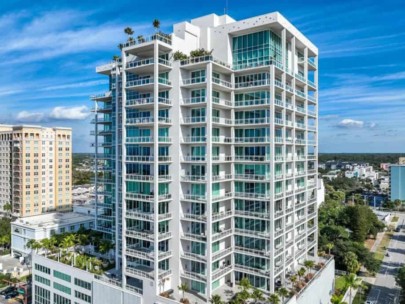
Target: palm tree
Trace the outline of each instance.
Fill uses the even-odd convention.
[[[101,241],[101,242],[99,246],[99,252],[103,254],[105,254],[109,252],[110,250],[114,248],[114,246],[112,242],[108,240],[105,240]]]
[[[41,243],[35,240],[35,239],[31,239],[27,241],[26,246],[28,248],[32,250],[35,250],[36,254],[41,247],[42,249]]]
[[[333,296],[332,294],[331,303],[334,304],[347,304],[347,302],[344,302],[343,299],[343,295],[338,295],[334,294]]]
[[[360,287],[362,283],[362,279],[358,278],[356,274],[352,273],[345,277],[345,281],[347,288],[350,288],[350,294],[349,292],[350,297],[350,301],[348,302],[352,303],[352,290]]]
[[[145,40],[143,36],[144,35],[139,35],[138,34],[137,39],[139,43],[145,42]]]
[[[74,246],[75,244],[75,236],[72,234],[67,234],[62,240],[60,244],[61,247],[66,250]]]
[[[324,246],[328,249],[328,254],[330,255],[331,254],[331,250],[334,248],[334,244],[332,243],[328,243]]]
[[[269,302],[273,304],[278,304],[280,303],[280,299],[278,295],[276,294],[271,294],[268,299],[268,303]]]
[[[184,301],[184,296],[185,292],[187,292],[189,288],[187,284],[186,283],[182,283],[179,287],[178,285],[178,289],[182,292],[182,298]]]
[[[128,36],[132,36],[134,33],[133,29],[131,27],[127,27],[124,29],[124,33],[128,35]]]
[[[212,295],[211,300],[210,298],[210,303],[215,304],[224,304],[224,302],[222,300],[220,295]]]
[[[51,251],[55,246],[55,239],[47,238],[42,240],[41,239],[41,243],[42,249],[43,247],[46,251],[46,256],[48,255],[49,251]]]
[[[238,298],[239,302],[245,303],[252,297],[250,293],[249,293],[247,289],[243,289],[242,291],[238,293]]]
[[[293,287],[296,283],[297,281],[297,275],[292,275],[290,278],[290,280],[292,284]]]
[[[315,263],[314,261],[310,260],[306,260],[305,262],[304,260],[304,265],[307,269],[307,271],[311,273],[311,269],[314,267]]]
[[[121,49],[125,46],[121,43],[116,46],[121,50],[123,50]]]
[[[304,267],[303,267],[299,269],[297,273],[297,274],[299,278],[300,281],[302,277],[305,276],[306,271]]]
[[[154,27],[156,32],[159,30],[160,26],[160,21],[158,19],[154,19],[153,23],[153,27]]]
[[[285,287],[281,287],[277,292],[278,294],[281,298],[281,303],[284,304],[284,299],[289,296],[290,293],[289,292]]]
[[[252,293],[251,296],[251,297],[255,302],[256,303],[258,301],[264,301],[265,299],[263,295],[263,292],[258,289],[255,288]]]

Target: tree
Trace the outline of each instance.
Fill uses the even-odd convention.
[[[69,234],[65,235],[60,244],[61,247],[65,250],[66,250],[74,246],[75,246],[75,241],[76,243],[75,236],[72,234]]]
[[[349,291],[350,299],[349,303],[352,303],[352,290],[360,287],[362,282],[353,272],[345,277],[345,281],[347,288],[350,288],[350,293]]]
[[[239,285],[242,290],[247,290],[247,291],[252,288],[252,286],[249,279],[246,277],[244,277],[240,280]]]
[[[343,296],[345,295],[340,295],[334,294],[333,296],[332,294],[331,303],[334,304],[346,304],[348,303],[343,301]]]
[[[133,29],[131,27],[127,27],[124,29],[124,33],[128,35],[128,36],[132,36],[134,33]]]
[[[360,264],[359,264],[357,255],[355,253],[351,252],[347,252],[347,253],[344,258],[344,263],[348,272],[351,274],[353,274],[357,273],[360,268]]]
[[[3,209],[7,214],[9,217],[12,211],[12,205],[11,203],[7,203],[3,205]]]
[[[122,50],[124,46],[121,42],[120,45],[119,43],[117,47],[121,50]]]
[[[300,281],[301,279],[301,278],[305,276],[306,271],[304,267],[303,267],[299,269],[297,273],[297,274],[299,278]]]
[[[400,205],[401,207],[402,203],[401,200],[397,199],[395,201],[394,199],[394,204],[398,212]]]
[[[297,275],[292,275],[290,278],[290,280],[292,284],[292,286],[296,286],[295,285],[297,281]]]
[[[99,246],[99,249],[98,249],[100,253],[105,254],[109,252],[110,250],[114,248],[114,246],[112,242],[108,240],[102,240]]]
[[[55,240],[56,239],[48,238],[41,240],[41,247],[45,249],[46,251],[46,255],[50,252],[48,251],[52,251],[52,249],[54,249],[56,243]]]
[[[402,266],[398,271],[398,272],[395,279],[397,284],[401,287],[402,291],[401,292],[401,303],[405,302],[405,266]]]
[[[178,60],[184,60],[188,59],[188,56],[182,52],[181,51],[177,51],[173,53],[173,60],[177,61]]]
[[[281,298],[281,303],[284,304],[284,302],[285,298],[289,296],[290,293],[289,292],[285,287],[281,287],[277,292],[278,294]]]
[[[224,304],[220,295],[212,295],[211,300],[210,298],[210,303],[215,304]]]
[[[158,19],[154,19],[153,22],[153,27],[154,27],[156,32],[159,30],[160,26],[160,21]]]
[[[278,304],[280,303],[280,299],[278,295],[276,294],[271,294],[270,296],[269,294],[268,301],[269,302],[273,304]]]
[[[325,246],[327,250],[328,248],[328,253],[330,256],[331,251],[334,247],[334,244],[332,243],[327,243]]]
[[[255,288],[251,294],[251,298],[255,301],[255,303],[258,301],[264,301],[265,299],[263,293],[263,292],[258,289]]]
[[[188,285],[185,283],[183,283],[179,286],[178,287],[179,291],[183,292],[182,293],[182,298],[184,301],[184,297],[185,291],[186,293],[189,289]]]
[[[31,239],[27,241],[26,246],[28,248],[35,251],[37,253],[40,248],[42,248],[42,247],[41,243],[35,240],[35,239]]]
[[[145,40],[143,36],[144,35],[138,35],[137,38],[138,42],[141,43],[145,42]]]
[[[314,267],[315,263],[314,261],[310,260],[306,260],[305,262],[304,260],[304,265],[307,269],[307,271],[311,273],[311,269]]]

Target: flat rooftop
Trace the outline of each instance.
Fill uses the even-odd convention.
[[[59,226],[72,224],[84,222],[94,220],[94,216],[73,212],[62,213],[58,212],[48,213],[40,215],[28,217],[21,218],[11,223],[13,224],[23,226],[27,228],[50,228]]]

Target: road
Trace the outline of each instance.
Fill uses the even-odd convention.
[[[388,246],[388,250],[389,256],[384,257],[380,270],[372,287],[368,296],[367,300],[376,302],[371,303],[386,304],[399,304],[400,288],[396,285],[395,278],[398,269],[405,261],[405,227],[402,227],[401,232],[395,232]],[[399,223],[400,225],[405,218],[405,214],[398,214],[399,218]]]

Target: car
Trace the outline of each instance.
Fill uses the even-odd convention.
[[[12,286],[10,286],[6,288],[0,292],[0,295],[4,295],[11,292],[12,291],[16,290],[16,288]]]
[[[10,299],[15,297],[19,295],[19,293],[15,290],[13,291],[12,291],[8,293],[5,295],[5,299]]]
[[[369,300],[364,303],[366,304],[377,304],[377,302],[375,301],[371,301]]]

